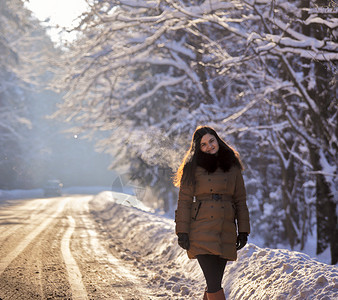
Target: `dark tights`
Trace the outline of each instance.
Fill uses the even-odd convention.
[[[218,291],[222,288],[221,286],[223,275],[227,261],[227,260],[216,255],[197,255],[197,259],[200,265],[205,277],[207,285],[207,292],[210,293],[214,293]]]

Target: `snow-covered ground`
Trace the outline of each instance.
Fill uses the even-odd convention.
[[[98,193],[90,203],[91,212],[111,237],[119,240],[121,251],[121,259],[135,259],[139,265],[138,269],[143,268],[147,273],[145,280],[152,282],[152,288],[165,287],[167,292],[162,296],[166,299],[198,299],[203,292],[205,285],[204,278],[196,260],[189,260],[185,251],[178,246],[176,237],[174,233],[174,220],[157,214],[146,207],[132,195],[107,191],[102,192],[103,188],[95,188],[90,194]],[[249,244],[240,251],[236,262],[228,262],[224,276],[223,285],[227,299],[264,299],[268,300],[297,299],[338,299],[338,267],[323,263],[303,253],[281,249],[272,249],[259,247],[249,240]],[[21,191],[14,191],[11,198],[14,199],[25,194]],[[0,191],[0,200],[9,197],[8,192]],[[40,193],[36,190],[29,193],[30,198]],[[80,192],[80,189],[74,189],[67,192]]]
[[[196,260],[189,260],[185,251],[178,246],[174,230],[174,223],[172,219],[159,216],[149,211],[145,211],[143,205],[132,196],[118,193],[102,192],[91,202],[91,208],[94,214],[105,222],[105,228],[109,229],[116,234],[116,229],[120,228],[121,236],[125,238],[124,246],[127,251],[152,262],[154,269],[163,270],[154,276],[157,282],[163,281],[167,286],[169,299],[177,299],[178,294],[189,296],[197,290],[201,293],[206,284]],[[338,299],[338,267],[322,263],[303,253],[286,250],[262,248],[250,243],[246,247],[239,251],[239,256],[237,262],[229,262],[225,271],[223,284],[226,296],[230,299],[264,299],[268,300],[277,299]],[[184,280],[186,278],[194,279],[194,281]]]
[[[0,200],[4,201],[14,199],[40,198],[44,197],[44,192],[42,188],[36,188],[38,189],[25,190],[21,189],[13,190],[0,190]],[[103,191],[105,191],[109,190],[109,188],[104,186],[90,187],[86,187],[78,186],[80,187],[75,187],[63,188],[62,192],[65,194],[97,194]]]

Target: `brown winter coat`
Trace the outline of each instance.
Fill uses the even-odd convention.
[[[195,173],[196,185],[194,186],[181,185],[175,219],[176,225],[176,233],[189,233],[190,246],[188,253],[188,258],[195,258],[199,254],[211,254],[218,255],[229,260],[237,260],[237,255],[236,247],[237,231],[250,233],[249,214],[246,202],[246,192],[240,168],[234,166],[227,173],[219,168],[213,173],[209,173],[203,168],[198,166]],[[222,200],[217,200],[213,199],[212,194],[222,194]]]

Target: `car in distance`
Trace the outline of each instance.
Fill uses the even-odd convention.
[[[62,189],[63,185],[60,180],[55,179],[53,180],[48,180],[45,185],[43,189],[45,198],[46,197],[53,196],[61,196],[62,194]]]

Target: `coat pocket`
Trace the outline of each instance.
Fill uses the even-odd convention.
[[[235,214],[236,216],[236,211],[235,207],[233,203],[229,201],[225,201],[223,205],[224,209],[224,218],[227,222],[234,223],[235,223],[235,218],[236,220]]]
[[[194,202],[192,206],[191,213],[191,219],[195,221],[196,221],[202,202],[200,201],[196,201],[198,202]]]
[[[237,217],[237,210],[235,205],[232,201],[231,205],[232,205],[234,219],[234,223],[236,223]]]

